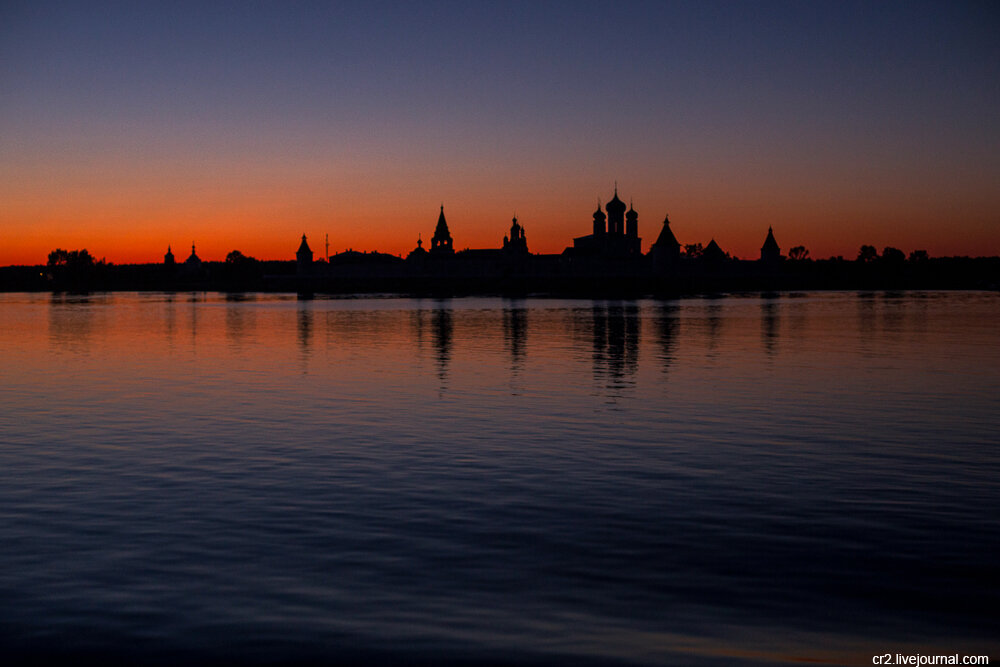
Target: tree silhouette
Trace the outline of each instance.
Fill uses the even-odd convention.
[[[888,246],[883,249],[881,260],[888,264],[902,264],[905,260],[905,255],[902,250],[890,246]]]
[[[71,269],[79,269],[91,267],[95,264],[94,259],[86,249],[69,251],[58,248],[49,253],[47,264],[50,267],[67,267]]]
[[[238,250],[233,250],[226,256],[225,263],[232,265],[239,265],[247,263],[249,261],[254,261],[253,258],[248,257]]]
[[[929,258],[928,254],[926,250],[915,250],[910,253],[908,260],[913,263],[917,263],[926,262]]]
[[[873,262],[878,259],[878,253],[876,248],[871,245],[862,245],[859,250],[857,261],[863,263],[868,263]]]
[[[809,258],[809,250],[800,244],[799,246],[792,247],[789,251],[789,259],[796,261],[801,261],[805,260]]]
[[[59,289],[82,290],[89,289],[95,277],[95,268],[105,269],[106,265],[103,259],[99,262],[95,262],[94,258],[86,249],[69,251],[58,248],[49,253],[47,262],[54,285]]]
[[[687,257],[695,259],[699,258],[702,256],[704,249],[702,243],[696,243],[692,244],[684,244],[684,253]]]
[[[231,289],[244,289],[249,287],[261,276],[260,263],[255,258],[245,255],[238,250],[233,250],[226,256],[224,268],[224,276]]]

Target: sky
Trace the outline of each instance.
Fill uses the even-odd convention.
[[[116,263],[160,261],[169,244],[181,260],[194,242],[202,259],[221,260],[233,249],[261,259],[292,259],[304,232],[318,256],[350,248],[404,254],[432,235],[442,203],[456,248],[499,247],[516,213],[533,252],[558,252],[591,229],[592,213],[615,191],[638,212],[644,252],[659,234],[665,214],[681,244],[714,240],[737,257],[756,258],[770,225],[783,251],[804,244],[813,257],[855,257],[861,244],[926,250],[932,255],[1000,255],[1000,6],[993,2],[543,2],[120,2],[0,2],[0,265],[43,263],[52,248],[82,248]]]

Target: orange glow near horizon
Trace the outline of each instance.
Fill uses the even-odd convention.
[[[70,197],[38,207],[9,205],[0,217],[5,234],[0,249],[0,265],[43,265],[50,250],[87,248],[94,256],[117,264],[160,262],[169,245],[179,260],[187,257],[193,242],[202,260],[221,261],[234,248],[259,259],[291,260],[304,232],[317,258],[324,256],[324,237],[329,234],[330,255],[349,249],[405,255],[415,247],[418,235],[428,244],[433,233],[440,203],[425,196],[418,202],[373,196],[373,207],[353,202],[340,205],[332,200],[298,204],[287,199],[250,198],[245,204],[230,202],[151,205],[104,203],[85,197]],[[727,252],[744,259],[755,259],[770,225],[784,253],[797,244],[806,246],[814,259],[840,255],[853,260],[860,245],[895,246],[907,252],[921,248],[936,256],[1000,254],[999,221],[984,207],[914,206],[896,211],[875,202],[824,208],[801,200],[796,207],[750,201],[743,205],[734,198],[715,197],[709,205],[690,197],[676,196],[658,201],[646,196],[635,203],[644,252],[657,239],[665,213],[670,215],[672,230],[681,243],[705,243],[714,238]],[[575,237],[590,233],[592,213],[597,203],[568,197],[510,203],[459,195],[444,201],[445,213],[456,248],[499,248],[515,211],[525,230],[532,253],[560,253]]]
[[[931,169],[858,173],[838,163],[802,167],[778,159],[766,169],[751,170],[720,158],[697,164],[694,156],[678,155],[667,164],[652,155],[624,156],[605,165],[577,165],[563,156],[532,164],[529,155],[486,159],[481,165],[439,154],[435,170],[424,169],[408,146],[378,145],[378,152],[357,147],[348,154],[326,159],[298,144],[274,145],[264,149],[202,154],[190,145],[174,147],[154,161],[134,150],[99,148],[88,156],[51,147],[56,156],[48,162],[38,153],[11,154],[7,169],[0,170],[0,265],[43,264],[52,248],[85,249],[116,264],[160,262],[169,244],[179,259],[187,257],[193,241],[202,260],[221,261],[234,248],[259,259],[292,259],[304,232],[317,258],[324,254],[324,235],[329,234],[331,255],[349,248],[404,256],[415,247],[418,235],[429,243],[442,203],[456,248],[499,248],[515,213],[524,227],[531,252],[558,253],[591,230],[593,210],[612,196],[616,178],[622,200],[635,204],[645,252],[659,234],[665,213],[679,242],[707,244],[713,237],[727,253],[754,260],[771,225],[783,252],[803,244],[814,258],[855,257],[861,244],[925,250],[933,256],[1000,255],[1000,196],[987,172],[953,172],[946,183]]]

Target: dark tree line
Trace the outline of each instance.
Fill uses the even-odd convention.
[[[66,250],[58,248],[49,253],[47,262],[48,278],[55,289],[75,291],[91,289],[106,273],[107,264],[103,258],[97,262],[87,249],[77,250]]]

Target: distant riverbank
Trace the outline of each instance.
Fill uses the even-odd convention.
[[[315,262],[304,272],[294,261],[203,262],[196,273],[163,264],[92,264],[81,270],[45,265],[0,267],[0,291],[148,291],[295,292],[307,294],[389,293],[419,295],[545,294],[575,296],[628,296],[673,295],[743,291],[962,289],[1000,289],[1000,257],[951,257],[889,262],[878,259],[866,262],[834,258],[823,260],[784,260],[773,263],[730,259],[714,262],[682,258],[669,267],[656,266],[648,260],[614,261],[570,259],[557,255],[534,255],[517,262],[487,261],[475,257],[413,263],[377,253],[357,253],[348,261]]]

